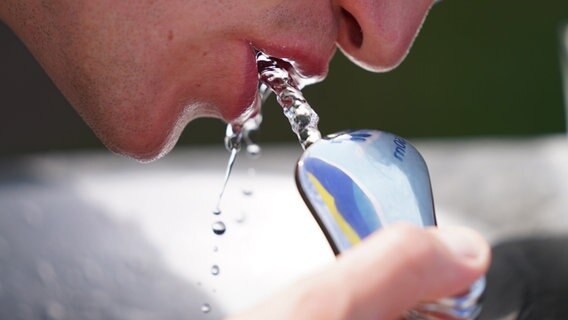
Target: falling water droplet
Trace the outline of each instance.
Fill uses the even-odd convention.
[[[224,234],[226,230],[226,228],[225,224],[221,221],[217,221],[212,225],[212,229],[215,234],[220,235]]]
[[[211,274],[215,276],[219,275],[220,271],[220,269],[218,265],[213,265],[211,268]]]
[[[215,209],[213,212],[214,215],[220,215],[222,213],[220,209]]]
[[[251,157],[253,158],[257,158],[260,157],[261,153],[261,147],[257,144],[253,144],[255,143],[247,145],[246,150],[247,154]]]
[[[227,166],[224,179],[223,184],[217,203],[216,208],[214,211],[215,212],[217,211],[221,213],[220,208],[224,193],[230,176],[239,150],[239,149],[235,147],[230,149],[230,155]]]
[[[243,195],[246,196],[252,196],[253,194],[253,190],[249,189],[243,189],[242,192]]]
[[[204,303],[201,307],[201,311],[204,313],[209,313],[211,311],[211,307],[208,303]]]
[[[219,248],[216,246],[214,246],[213,249],[214,252],[218,252]]]

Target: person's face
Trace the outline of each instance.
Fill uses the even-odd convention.
[[[258,80],[253,47],[273,56],[294,61],[303,75],[319,81],[325,77],[329,63],[337,45],[354,62],[369,70],[384,71],[393,68],[403,59],[433,0],[171,0],[64,0],[38,5],[35,10],[18,8],[18,4],[11,6],[16,18],[5,19],[24,40],[58,86],[99,137],[111,150],[140,159],[153,159],[170,150],[187,121],[199,117],[209,116],[231,121],[252,105],[257,95]],[[23,26],[20,19],[27,19]]]

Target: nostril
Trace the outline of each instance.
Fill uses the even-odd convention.
[[[348,11],[341,7],[341,13],[342,21],[344,24],[348,34],[350,41],[354,47],[359,48],[362,46],[363,40],[363,33],[360,25],[352,14]]]

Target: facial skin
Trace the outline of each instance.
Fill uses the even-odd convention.
[[[354,62],[369,70],[386,71],[398,65],[406,54],[433,0],[238,0],[6,0],[0,2],[0,16],[24,42],[66,97],[99,137],[111,150],[142,160],[152,160],[166,153],[175,143],[184,126],[191,120],[200,117],[218,117],[230,123],[255,102],[258,81],[253,48],[257,48],[273,56],[294,61],[303,75],[317,81],[325,77],[329,62],[337,46]]]

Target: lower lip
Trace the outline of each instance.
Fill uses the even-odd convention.
[[[243,55],[240,66],[235,66],[235,71],[240,72],[240,76],[244,80],[239,92],[237,99],[221,107],[219,111],[222,117],[226,122],[230,123],[241,120],[244,117],[251,113],[251,109],[255,109],[255,105],[258,105],[258,69],[256,64],[255,53],[250,46],[247,45],[246,48],[242,48],[247,51],[246,55]],[[222,95],[223,90],[227,90],[233,83],[226,83],[231,80],[229,80],[221,85],[219,90]],[[236,90],[238,89],[231,88],[231,90]]]

